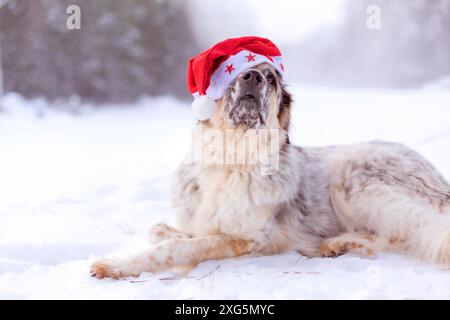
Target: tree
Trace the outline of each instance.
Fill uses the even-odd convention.
[[[1,33],[0,35],[0,96],[1,98],[4,94],[3,74],[2,54],[2,44]]]
[[[2,97],[3,96],[5,91],[4,88],[3,66],[2,57],[2,31],[0,27],[0,97]],[[0,10],[2,10],[2,7],[6,5],[7,1],[8,0],[0,0]]]
[[[3,46],[4,74],[6,91],[17,91],[27,97],[43,96],[52,99],[77,95],[84,99],[99,102],[127,102],[135,100],[141,95],[154,95],[171,94],[180,97],[187,97],[185,86],[186,60],[198,50],[191,30],[185,7],[185,0],[131,0],[127,1],[105,0],[88,1],[78,0],[36,0],[30,1],[10,0],[0,14],[0,30],[4,31]],[[78,5],[81,9],[81,30],[69,30],[66,26],[66,10],[69,5]]]

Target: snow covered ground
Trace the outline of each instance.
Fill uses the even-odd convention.
[[[172,223],[169,200],[168,183],[171,173],[189,150],[191,125],[193,120],[187,105],[170,98],[144,99],[132,107],[115,106],[98,108],[84,107],[81,112],[73,113],[59,111],[46,107],[42,101],[25,101],[14,95],[8,95],[0,105],[0,299],[117,299],[151,299],[172,298],[176,299],[245,298],[278,299],[341,298],[345,299],[386,298],[406,299],[429,298],[450,298],[450,266],[429,265],[393,254],[380,254],[367,260],[348,254],[335,259],[308,259],[292,252],[277,256],[204,262],[187,275],[165,272],[157,274],[143,274],[140,278],[120,281],[94,279],[89,276],[89,265],[94,257],[117,251],[127,252],[139,250],[147,245],[146,232],[149,226],[158,222]],[[450,93],[432,89],[413,91],[356,91],[292,86],[296,100],[291,141],[304,145],[325,145],[379,139],[402,142],[423,154],[450,180]]]

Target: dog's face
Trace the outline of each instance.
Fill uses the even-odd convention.
[[[229,86],[222,99],[217,102],[220,107],[218,117],[227,124],[227,127],[237,127],[245,129],[272,128],[283,128],[287,130],[289,119],[291,98],[290,94],[286,91],[283,85],[281,75],[274,67],[267,63],[263,63],[251,68],[247,69],[239,74]]]

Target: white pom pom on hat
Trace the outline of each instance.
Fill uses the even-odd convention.
[[[215,110],[216,105],[214,100],[205,95],[201,95],[203,96],[197,96],[192,103],[191,107],[193,113],[197,119],[203,121],[207,120],[211,118]]]
[[[282,76],[284,73],[284,67],[281,60],[281,51],[268,39],[252,36],[247,37],[231,38],[218,43],[212,47],[189,60],[187,76],[187,86],[189,91],[195,98],[192,104],[192,110],[197,119],[203,121],[210,119],[214,112],[216,107],[215,100],[222,98],[226,90],[232,81],[243,71],[254,66],[264,63],[270,64],[279,71]]]

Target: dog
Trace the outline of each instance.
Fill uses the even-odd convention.
[[[245,255],[275,255],[292,249],[308,257],[335,257],[351,251],[364,257],[379,252],[393,252],[407,255],[425,261],[450,265],[450,185],[421,155],[400,144],[384,142],[372,142],[353,145],[315,148],[304,148],[291,144],[289,140],[290,117],[293,100],[277,70],[269,64],[262,63],[240,73],[229,86],[222,98],[215,101],[216,109],[211,119],[199,122],[196,126],[204,132],[231,132],[233,143],[241,144],[247,131],[254,130],[259,134],[264,129],[278,131],[277,142],[278,168],[269,174],[263,174],[261,162],[222,164],[196,162],[189,159],[182,163],[177,170],[172,188],[172,201],[176,216],[176,229],[164,224],[158,224],[149,230],[151,244],[148,249],[128,258],[101,258],[91,265],[91,274],[98,278],[110,277],[116,279],[139,276],[143,272],[155,272],[176,267],[191,268],[204,260],[232,258]],[[209,144],[199,144],[206,149]]]

